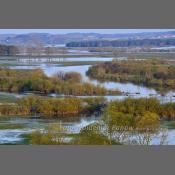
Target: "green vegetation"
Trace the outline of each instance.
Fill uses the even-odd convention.
[[[81,129],[80,133],[72,133],[66,128],[61,124],[49,125],[49,127],[36,131],[31,134],[27,135],[27,139],[32,144],[57,144],[61,145],[65,144],[86,145],[111,145],[116,144],[118,145],[123,144],[150,145],[153,138],[159,134],[160,137],[159,144],[164,144],[166,140],[165,132],[161,128],[161,120],[175,120],[175,103],[160,104],[158,100],[153,98],[148,99],[144,98],[138,99],[131,99],[129,98],[119,102],[119,100],[107,103],[104,99],[96,98],[98,99],[84,99],[80,101],[80,99],[45,99],[47,98],[37,99],[32,97],[23,99],[19,104],[23,104],[24,108],[28,105],[29,109],[20,108],[22,112],[30,110],[30,111],[26,113],[34,114],[37,110],[37,114],[41,114],[46,116],[55,117],[63,116],[71,114],[72,115],[77,114],[78,110],[82,113],[86,113],[90,111],[95,112],[99,111],[102,116],[102,119]],[[93,105],[96,104],[96,107]]]
[[[90,67],[87,73],[90,77],[104,81],[104,80],[108,80],[122,82],[132,82],[136,84],[139,84],[144,85],[149,87],[153,87],[158,90],[169,90],[167,89],[175,90],[175,66],[173,66],[167,61],[154,59],[156,60],[129,60],[117,61],[101,63],[95,66]]]
[[[74,142],[77,143],[98,144],[123,144],[150,145],[153,138],[158,134],[160,135],[160,139],[159,144],[164,144],[166,139],[165,138],[165,133],[162,131],[160,131],[161,127],[161,112],[157,109],[161,106],[156,99],[127,99],[123,101],[118,101],[110,102],[105,109],[105,111],[102,120],[90,125],[83,128],[80,134],[79,142]],[[81,138],[81,135],[85,133],[85,136]]]
[[[69,133],[69,129],[65,131],[67,132],[63,132],[64,126],[61,130],[59,125],[59,131],[57,134],[57,140],[62,140],[62,142],[52,143],[50,138],[55,137],[55,135],[52,136],[51,132],[46,128],[45,132],[41,131],[34,132],[31,137],[32,139],[32,144],[66,144],[87,145],[104,145],[123,144],[150,145],[153,138],[159,133],[161,139],[159,144],[165,144],[165,133],[161,129],[161,120],[163,120],[162,115],[162,108],[164,113],[166,109],[167,109],[167,112],[170,112],[166,107],[167,104],[164,105],[159,103],[156,99],[127,99],[123,101],[119,101],[109,102],[105,108],[102,119],[81,129],[80,133],[74,134]],[[64,142],[65,138],[68,138],[69,142]],[[175,113],[175,107],[174,110]]]
[[[3,125],[5,124],[0,124],[0,130],[9,129],[21,129],[25,128],[25,126],[21,124],[7,124]]]
[[[23,71],[24,70],[13,70],[2,67],[0,69],[0,91],[20,93],[31,92],[35,94],[35,95],[22,98],[19,99],[15,98],[10,99],[3,95],[0,98],[0,116],[11,116],[30,117],[56,119],[63,117],[74,118],[77,116],[89,116],[93,114],[95,116],[103,116],[100,120],[81,129],[80,133],[71,133],[61,125],[50,125],[46,128],[37,130],[32,133],[24,134],[24,141],[26,144],[59,145],[69,144],[82,145],[110,145],[114,144],[118,145],[123,144],[130,144],[149,145],[156,135],[160,135],[161,121],[171,121],[175,120],[175,103],[167,103],[163,104],[158,100],[154,98],[148,98],[118,100],[110,102],[107,102],[105,98],[76,98],[71,96],[83,96],[120,94],[119,90],[108,90],[100,86],[96,86],[89,83],[82,82],[82,78],[80,74],[75,72],[67,72],[69,73],[59,72],[51,77],[47,77],[40,69]],[[99,79],[100,80],[108,80],[124,82],[131,82],[148,86],[153,87],[159,90],[166,89],[175,89],[175,67],[170,65],[168,60],[147,60],[143,61],[129,60],[127,61],[117,61],[101,63],[90,68],[87,73],[90,77]],[[0,129],[23,129],[24,125],[19,124],[9,125],[10,124],[0,125]],[[59,95],[66,95],[66,98],[51,98],[47,96],[52,93]],[[168,124],[166,125],[170,128],[174,128],[174,123]],[[163,134],[160,144],[163,144],[164,137]]]
[[[160,105],[156,99],[127,99],[123,101],[119,101],[111,102],[107,107],[104,114],[103,123],[101,123],[105,126],[106,130],[106,134],[108,135],[109,140],[110,140],[114,139],[120,143],[125,144],[125,143],[130,144],[141,144],[146,145],[150,144],[151,140],[159,130],[160,126],[160,118],[157,110]],[[135,140],[136,136],[138,139]]]
[[[81,133],[73,134],[69,133],[67,129],[63,126],[58,124],[52,124],[43,130],[38,130],[29,135],[28,138],[30,138],[31,141],[30,142],[31,144],[44,145],[71,145],[98,145],[121,144],[113,140],[110,142],[108,138],[103,134],[92,129],[94,128],[96,124],[91,124],[91,126],[87,126],[92,128],[90,129],[92,130],[88,130],[87,127],[83,128],[82,129],[80,132]]]
[[[21,137],[25,139],[23,144],[37,144],[48,145],[52,144],[57,145],[95,145],[119,145],[123,144],[150,145],[153,138],[158,135],[161,137],[160,144],[165,143],[165,133],[161,129],[162,125],[160,121],[168,120],[175,120],[175,103],[160,104],[159,100],[152,98],[148,99],[144,98],[138,99],[133,99],[129,98],[122,101],[118,100],[111,102],[106,102],[104,98],[89,98],[85,99],[71,98],[62,99],[30,96],[30,97],[23,98],[17,101],[16,105],[6,107],[6,110],[3,110],[8,116],[10,110],[12,115],[12,109],[17,112],[16,115],[29,116],[39,116],[45,118],[57,118],[65,116],[78,116],[78,114],[88,114],[97,113],[97,116],[102,116],[102,118],[94,123],[87,126],[81,129],[80,133],[71,133],[63,124],[59,123],[52,125],[51,123],[47,128],[37,129],[35,132],[22,135]],[[24,126],[20,124],[8,125],[1,124],[0,129],[14,129],[23,128]],[[167,121],[166,124],[169,128],[174,128],[174,122],[172,121],[171,123]],[[3,109],[1,104],[0,111]]]
[[[85,96],[92,95],[102,95],[119,94],[121,93],[117,90],[113,90],[115,91],[105,89],[105,88],[98,85],[96,86],[89,83],[85,83],[81,81],[81,76],[79,73],[73,72],[68,73],[60,72],[56,75],[52,77],[48,77],[44,74],[42,70],[38,69],[34,70],[22,71],[24,70],[13,70],[1,67],[0,70],[0,91],[7,92],[15,92],[22,93],[28,91],[36,93],[43,94],[48,95],[46,94],[52,93],[68,95],[77,95],[81,96],[81,95]]]
[[[106,134],[101,132],[100,127],[101,127],[99,123],[95,123],[91,124],[81,129],[80,133],[79,133],[77,138],[76,136],[76,140],[75,138],[73,144],[84,145],[112,145],[110,144],[115,145],[120,145],[120,143],[114,139],[109,139],[109,138]]]
[[[85,99],[73,98],[48,98],[32,96],[31,96],[23,98],[19,99],[18,99],[16,103],[10,104],[5,104],[5,103],[0,105],[0,115],[5,116],[27,116],[46,117],[44,118],[51,117],[71,116],[75,116],[79,114],[84,114],[101,113],[103,108],[106,104],[106,100],[103,98],[89,98]]]
[[[136,116],[143,115],[147,112],[149,112],[157,114],[161,120],[175,120],[175,103],[167,103],[161,104],[157,99],[153,98],[148,98],[150,99],[145,98],[135,99],[129,98],[122,101],[117,100],[112,102],[107,102],[105,98],[100,97],[94,98],[53,98],[45,97],[30,96],[18,99],[16,103],[2,103],[0,106],[0,112],[1,116],[31,116],[52,117],[67,116],[81,114],[90,114],[94,113],[101,114],[105,109],[109,113],[114,110],[121,114],[126,114],[129,116],[126,118],[132,118],[132,116]],[[104,108],[107,106],[107,109]]]
[[[32,133],[30,137],[31,137],[31,141],[30,142],[31,144],[44,145],[56,145],[65,144],[66,133],[66,129],[60,125],[53,124],[51,125],[50,125],[42,131],[43,130],[38,130]]]
[[[107,113],[111,113],[109,112],[114,111],[121,113],[129,115],[136,117],[140,115],[143,116],[144,116],[144,114],[148,112],[153,113],[159,116],[160,120],[175,120],[175,103],[167,103],[161,104],[158,99],[152,98],[145,98],[135,99],[129,98],[122,101],[114,101],[109,103],[107,109]]]

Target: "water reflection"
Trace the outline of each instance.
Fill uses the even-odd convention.
[[[98,82],[100,81],[90,79],[86,74],[87,71],[91,65],[86,65],[68,66],[64,66],[60,64],[51,64],[41,63],[43,64],[35,65],[27,65],[29,66],[24,65],[14,66],[10,66],[11,69],[20,69],[18,70],[25,69],[34,69],[38,68],[42,69],[47,76],[51,76],[60,71],[67,72],[73,71],[77,72],[81,74],[84,82],[89,82],[94,84],[97,85],[97,84],[103,86],[108,89],[118,89],[125,94],[128,94],[124,96],[106,96],[109,100],[126,98],[131,97],[136,98],[140,98],[144,97],[147,98],[154,97],[158,98],[162,102],[174,102],[175,100],[175,92],[169,91],[171,92],[169,92],[163,96],[158,92],[152,88],[148,88],[140,85],[136,85],[132,83],[128,83],[112,82],[109,81],[105,82]]]
[[[24,58],[26,59],[22,58],[18,59],[18,62],[21,63],[37,62],[41,63],[46,62],[87,62],[92,61],[99,62],[106,61],[104,62],[109,61],[111,61],[115,58],[111,57],[71,57],[67,58],[59,57],[55,57],[49,56],[51,57],[47,57],[33,58]],[[125,57],[122,57],[119,59],[123,58]]]
[[[96,85],[98,84],[105,87],[109,89],[118,89],[126,95],[114,96],[105,96],[109,101],[117,99],[121,100],[125,98],[131,97],[136,98],[145,97],[149,98],[150,97],[155,97],[159,99],[162,103],[171,101],[175,102],[175,92],[170,91],[165,95],[163,96],[159,93],[153,89],[137,85],[130,83],[108,82],[100,82],[96,80],[92,80],[85,74],[91,65],[64,66],[60,62],[60,64],[56,63],[52,63],[46,64],[46,59],[42,60],[41,58],[40,63],[34,64],[34,63],[26,65],[26,60],[21,64],[13,65],[9,68],[16,69],[34,69],[38,68],[42,69],[47,76],[51,76],[60,71],[68,72],[73,71],[78,72],[82,75],[83,81],[92,83]],[[8,129],[0,129],[0,144],[20,144],[24,143],[24,139],[23,134],[30,133],[37,129],[43,129],[51,123],[55,123],[59,124],[61,123],[69,128],[71,132],[78,133],[82,127],[92,123],[100,118],[94,116],[88,117],[78,116],[80,117],[63,118],[58,120],[38,119],[23,119],[19,118],[7,119],[0,119],[0,126],[6,126],[9,124],[13,125],[16,124],[20,124],[24,126],[23,128]],[[80,61],[110,61],[114,58],[100,58],[92,57],[87,59],[83,57],[84,58],[72,58],[66,59],[73,62]],[[167,140],[168,144],[175,144],[175,138],[174,140],[175,133],[175,129],[170,129],[172,130],[168,130],[168,135]],[[151,144],[156,144],[160,141],[158,136],[153,139]],[[25,95],[10,94],[17,98],[22,97]],[[7,93],[3,93],[3,95],[10,95]],[[84,98],[88,96],[80,96]],[[95,97],[94,95],[90,97]]]
[[[39,129],[42,130],[47,127],[51,124],[56,124],[64,126],[68,132],[69,133],[79,133],[81,129],[82,128],[99,120],[101,118],[93,116],[89,117],[81,117],[77,116],[77,117],[64,118],[60,119],[40,119],[20,118],[5,118],[0,120],[0,144],[24,144],[25,142],[25,134],[29,134]],[[162,122],[162,127],[163,125],[166,129],[166,142],[164,142],[164,144],[171,145],[175,145],[175,138],[174,140],[175,133],[175,129],[168,129],[168,127],[165,127],[164,123],[168,123],[166,122]],[[162,134],[160,131],[160,133],[154,136],[151,141],[151,145],[156,145],[160,144],[160,140],[162,139]],[[8,129],[8,125],[12,126],[17,124],[22,126],[22,128],[20,128]],[[7,129],[2,129],[2,127],[4,127]]]
[[[66,128],[67,128],[70,133],[79,133],[81,129],[82,128],[98,120],[98,117],[93,116],[89,117],[81,117],[77,116],[77,117],[64,118],[60,119],[36,119],[18,118],[14,118],[8,119],[8,118],[0,120],[0,144],[24,144],[25,138],[26,137],[22,134],[28,134],[33,132],[36,130],[41,129],[41,130],[45,128],[50,124],[55,124],[62,125]],[[21,128],[20,128],[8,129],[9,124],[10,126],[10,128],[14,125],[14,126],[17,124],[23,127]],[[1,129],[5,127],[6,129]]]

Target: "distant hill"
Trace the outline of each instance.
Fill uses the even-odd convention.
[[[118,40],[131,40],[150,39],[154,39],[171,38],[175,38],[175,31],[170,31],[166,32],[154,32],[140,33],[120,34],[109,34],[89,33],[77,33],[59,34],[39,33],[19,34],[0,34],[0,44],[9,45],[21,45],[28,44],[32,42],[38,42],[38,41],[44,44],[45,45],[51,45],[66,44],[71,42],[88,41],[100,41],[105,40],[109,41]]]

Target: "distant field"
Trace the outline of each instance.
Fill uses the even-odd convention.
[[[124,56],[130,58],[146,59],[160,58],[163,59],[175,59],[175,52],[171,52],[171,53],[164,52],[160,53],[161,52],[157,53],[152,53],[146,52],[148,53],[121,53],[116,56]]]

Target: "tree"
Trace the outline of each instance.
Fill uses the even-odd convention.
[[[66,128],[61,125],[61,122],[59,125],[59,123],[57,124],[51,124],[46,128],[42,131],[43,130],[38,130],[32,133],[31,138],[31,144],[44,145],[58,145],[65,144],[65,140],[67,131]]]
[[[78,83],[82,82],[82,77],[80,73],[74,72],[69,72],[65,74],[65,80],[67,80],[71,81],[75,83],[75,82]]]
[[[138,139],[137,140],[138,144],[143,145],[148,145],[150,144],[152,139],[155,134],[159,132],[160,127],[159,116],[155,113],[150,112],[146,112],[142,115],[144,116],[139,116],[137,119],[136,126],[134,134],[136,134]]]
[[[111,140],[114,138],[119,142],[121,143],[125,141],[127,138],[127,134],[132,127],[134,127],[135,123],[135,121],[134,117],[132,113],[126,113],[122,112],[117,109],[117,101],[115,102],[111,102],[107,107],[104,114],[103,120],[106,130],[106,134],[108,135],[110,140]]]
[[[72,143],[74,144],[83,145],[104,145],[115,144],[119,144],[119,143],[113,140],[111,141],[102,133],[100,129],[101,125],[98,123],[94,123],[92,124],[91,124],[83,128],[82,128],[80,132],[76,138]]]

